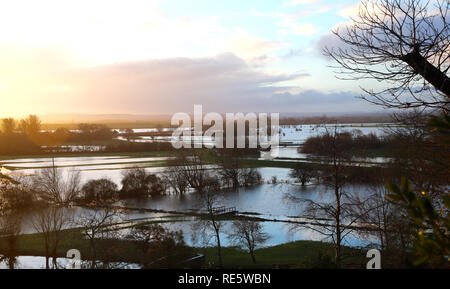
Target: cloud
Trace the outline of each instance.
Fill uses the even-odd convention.
[[[269,86],[283,82],[295,79],[301,76],[309,76],[305,73],[288,75],[282,74],[269,74],[254,69],[242,59],[230,53],[226,53],[210,58],[176,58],[133,62],[104,66],[76,72],[69,77],[75,81],[81,95],[76,98],[83,102],[97,101],[96,106],[102,105],[111,108],[120,108],[130,111],[138,111],[142,113],[182,111],[188,109],[197,103],[206,105],[215,110],[221,110],[225,108],[237,110],[250,97],[256,100],[268,93],[276,92],[277,88]]]
[[[347,44],[346,44],[330,31],[320,36],[315,46],[316,50],[324,57],[322,53],[322,52],[325,48],[334,49],[344,49],[349,48]],[[348,24],[343,22],[336,24],[332,29],[332,31],[335,31],[336,29],[340,31],[345,31],[346,28]]]
[[[310,24],[299,24],[292,28],[292,32],[295,34],[304,35],[311,35],[315,34],[318,30],[314,25]]]
[[[0,114],[19,112],[152,113],[167,113],[190,110],[195,103],[205,104],[205,109],[212,111],[262,111],[343,110],[355,100],[346,93],[310,91],[295,86],[303,83],[311,76],[307,72],[289,73],[267,72],[270,68],[267,64],[279,59],[290,47],[284,42],[256,35],[236,26],[223,26],[219,17],[171,17],[160,12],[157,1],[133,0],[129,2],[100,0],[93,3],[83,0],[67,3],[54,0],[43,0],[38,2],[18,0],[0,3],[0,95],[2,99]],[[303,14],[319,11],[312,1],[289,1],[296,5],[309,5],[298,13],[263,13],[256,10],[250,10],[254,15],[273,18],[277,25],[288,33],[306,35],[317,33],[319,28],[299,20]],[[288,56],[298,55],[299,51],[291,50]],[[272,69],[286,69],[277,63]],[[324,104],[329,100],[333,103],[332,108]]]
[[[361,107],[361,102],[355,99],[350,92],[322,92],[314,90],[302,90],[297,87],[286,86],[282,84],[298,79],[311,77],[307,72],[302,72],[290,74],[272,74],[254,69],[247,62],[233,54],[228,53],[209,58],[176,58],[133,62],[104,66],[77,72],[69,77],[74,80],[78,95],[77,99],[80,103],[73,105],[87,109],[94,106],[97,113],[100,106],[107,112],[171,113],[179,111],[191,112],[194,104],[202,104],[205,111],[230,112],[249,111],[289,112],[326,111],[346,111],[351,108],[356,109]]]
[[[339,111],[358,110],[365,106],[361,101],[356,100],[351,92],[322,92],[315,90],[307,90],[287,84],[312,77],[309,73],[302,71],[295,73],[269,73],[255,67],[233,53],[225,53],[212,57],[190,58],[186,57],[143,60],[82,68],[63,65],[55,69],[49,69],[43,74],[33,74],[28,77],[34,83],[40,83],[39,89],[22,90],[18,97],[4,100],[2,108],[12,112],[11,106],[19,107],[21,112],[48,113],[62,112],[71,113],[124,113],[161,114],[182,111],[191,112],[194,104],[202,104],[205,111],[230,112],[247,111],[290,112],[327,111],[334,112]],[[42,59],[39,63],[56,61]]]
[[[282,4],[283,7],[291,7],[301,5],[310,4],[314,4],[320,2],[320,0],[293,0],[289,1],[284,1]]]
[[[279,48],[278,42],[255,36],[238,27],[231,27],[223,24],[220,17],[207,15],[192,17],[180,17],[162,13],[158,1],[146,0],[112,1],[105,0],[91,1],[86,0],[72,1],[44,0],[38,2],[34,1],[16,0],[18,1],[0,1],[0,44],[9,43],[38,47],[43,46],[58,46],[72,54],[72,61],[78,63],[82,61],[91,65],[104,64],[153,58],[188,57],[212,56],[229,51],[245,59],[258,58]]]
[[[348,18],[357,16],[359,11],[361,7],[361,5],[360,3],[356,3],[358,4],[351,5],[341,9],[337,11],[337,14],[342,17],[344,18]]]
[[[227,50],[232,52],[246,60],[251,62],[255,62],[256,64],[260,64],[260,61],[267,62],[271,53],[280,49],[287,45],[279,41],[274,41],[259,37],[252,36],[248,31],[242,29],[238,29],[227,41]]]
[[[328,10],[324,9],[308,10],[303,10],[297,13],[281,13],[277,12],[269,13],[262,12],[255,9],[251,9],[249,14],[256,16],[264,17],[277,20],[275,24],[281,28],[278,32],[283,35],[291,34],[302,35],[312,35],[319,32],[319,28],[309,23],[304,23],[297,20],[303,16],[312,15],[318,13],[322,13]]]

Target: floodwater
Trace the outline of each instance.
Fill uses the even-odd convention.
[[[289,176],[289,169],[283,168],[260,168],[259,170],[264,180],[263,184],[249,188],[241,189],[235,192],[229,191],[221,193],[219,197],[218,206],[233,207],[240,212],[257,214],[253,216],[264,218],[268,220],[292,220],[292,216],[302,216],[305,204],[302,200],[326,201],[330,199],[331,193],[322,185],[310,185],[303,187],[292,183],[293,181]],[[170,158],[160,157],[134,158],[126,156],[102,156],[100,157],[69,157],[43,158],[27,158],[0,160],[0,167],[5,166],[16,169],[15,173],[26,174],[32,174],[41,168],[53,166],[53,160],[56,166],[80,170],[82,183],[92,179],[107,177],[120,186],[123,170],[135,166],[154,166],[145,168],[147,172],[161,174],[165,168],[157,165]],[[183,196],[170,195],[145,200],[131,199],[121,201],[120,205],[130,207],[165,210],[170,211],[188,211],[200,209],[202,205],[201,201],[194,192]],[[292,226],[285,222],[266,221],[262,223],[264,231],[271,236],[265,245],[274,245],[296,240],[323,240],[323,236],[314,231],[304,228],[292,230]],[[318,133],[322,129],[315,126],[286,126],[281,128],[281,142],[289,142],[295,146],[280,147],[279,157],[284,158],[299,159],[307,157],[297,152],[297,147],[308,137]],[[202,245],[196,231],[192,229],[192,222],[185,221],[163,224],[171,230],[183,230],[187,243],[193,245]],[[40,268],[45,266],[45,258],[32,256],[18,256],[17,263],[19,268]],[[132,210],[122,217],[122,221],[131,221],[138,218],[155,218],[164,217],[164,214],[143,212]],[[362,127],[346,126],[342,130],[360,129],[364,134],[370,133],[383,134],[383,127],[366,125]],[[363,236],[354,235],[346,239],[347,245],[356,246],[362,246],[372,241]],[[345,188],[350,194],[363,196],[369,193],[370,187],[353,185]],[[25,218],[22,227],[22,233],[30,233],[35,232],[29,219]],[[81,208],[70,208],[71,213],[76,217],[86,213],[89,209]],[[224,246],[231,245],[226,235],[231,222],[226,222],[223,235]],[[276,184],[269,183],[274,175],[277,180]],[[217,166],[210,166],[209,169],[213,169]],[[1,263],[0,268],[7,266]],[[387,160],[381,159],[377,161],[383,162]]]
[[[229,191],[221,193],[218,200],[217,206],[233,207],[245,215],[263,218],[269,220],[295,221],[294,216],[301,216],[304,208],[304,204],[301,199],[307,200],[324,201],[330,200],[332,194],[323,186],[317,186],[311,185],[304,188],[298,185],[284,182],[292,181],[288,175],[289,169],[279,168],[262,168],[258,169],[266,183],[250,188],[240,190],[236,192]],[[331,241],[316,231],[303,227],[295,227],[292,223],[276,221],[265,221],[261,223],[263,229],[270,237],[263,246],[271,246],[293,241],[300,240]],[[202,203],[197,194],[191,193],[184,196],[169,195],[161,197],[142,200],[134,199],[122,200],[117,205],[130,207],[188,212],[192,209],[201,209]],[[160,224],[170,230],[182,230],[187,245],[198,246],[214,246],[214,238],[204,238],[192,225],[197,221],[185,220],[181,216],[178,222],[172,215],[171,219],[176,222],[165,222]],[[135,210],[129,210],[126,214],[122,214],[117,221],[124,222],[135,222],[140,219],[149,220],[168,220],[169,213],[158,213]],[[17,259],[16,268],[45,268],[45,258],[33,256],[19,256]],[[344,245],[361,247],[378,242],[367,236],[355,234],[347,236]],[[91,178],[96,178],[106,176],[118,182],[120,178],[121,170],[82,171]],[[221,239],[223,246],[229,246],[233,245],[227,234],[231,229],[232,221],[224,221],[224,226],[222,230]],[[85,214],[89,213],[91,209],[76,207],[64,209],[76,219]],[[36,232],[31,224],[32,215],[24,217],[22,225],[22,233],[32,233]],[[368,193],[368,188],[361,186],[351,186],[346,189],[355,194],[364,195]],[[275,184],[267,183],[275,175],[279,183]],[[135,264],[125,264],[124,268],[140,268]],[[58,261],[65,267],[67,260],[59,257]],[[8,264],[0,263],[0,268],[6,268]],[[74,227],[77,221],[67,227]]]
[[[132,158],[124,156],[113,156],[91,157],[66,157],[44,158],[36,158],[32,159],[28,158],[24,159],[18,159],[8,160],[2,161],[2,165],[8,166],[8,167],[20,169],[23,168],[33,168],[52,167],[54,163],[55,167],[73,167],[99,165],[104,165],[104,166],[120,164],[147,163],[155,162],[160,161],[165,161],[172,158],[168,157],[154,157]]]
[[[17,256],[14,261],[14,269],[45,269],[45,263],[46,259],[42,256]],[[126,263],[113,262],[108,264],[109,268],[126,269],[138,269],[142,267],[138,264]],[[70,259],[66,258],[56,258],[57,268],[66,268],[69,263]],[[5,262],[0,262],[0,269],[9,269],[7,261],[3,261]],[[81,264],[82,268],[84,268],[86,261],[85,263],[82,259]],[[52,258],[50,258],[50,266],[52,266]]]
[[[325,241],[332,241],[327,239],[323,235],[316,231],[306,228],[299,227],[289,223],[281,222],[273,222],[268,221],[264,222],[261,222],[263,232],[267,233],[269,238],[262,246],[272,246],[294,241],[302,240]],[[208,234],[205,236],[199,232],[193,222],[178,222],[176,223],[165,223],[163,226],[170,230],[181,230],[187,244],[193,246],[214,246],[214,238]],[[363,247],[376,241],[364,236],[352,235],[345,239],[344,245],[356,247]],[[232,231],[232,221],[224,221],[223,223],[222,232],[220,233],[221,243],[224,246],[232,246],[237,245],[232,242],[227,233]]]

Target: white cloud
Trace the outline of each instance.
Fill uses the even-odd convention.
[[[286,17],[281,19],[281,21],[277,23],[280,27],[284,27],[280,31],[281,34],[285,35],[289,33],[291,33],[299,35],[312,35],[318,32],[319,29],[313,25],[308,23],[298,23],[295,18],[287,17]]]
[[[357,4],[351,5],[337,11],[337,14],[341,16],[341,17],[348,18],[357,16],[360,8],[360,4],[358,2]]]
[[[278,30],[278,33],[284,36],[290,33],[300,35],[312,35],[319,32],[319,28],[309,23],[301,23],[297,20],[301,17],[309,13],[321,13],[327,11],[327,9],[320,9],[314,10],[317,12],[307,11],[303,11],[299,13],[292,14],[280,13],[266,13],[259,11],[255,9],[251,9],[250,12],[251,15],[265,17],[278,20],[275,24],[282,28]]]
[[[294,34],[307,35],[312,35],[316,33],[317,33],[318,29],[314,26],[311,24],[299,24],[292,29],[292,31]]]
[[[277,45],[266,39],[249,34],[244,37],[236,35],[238,31],[221,25],[220,18],[207,16],[194,18],[180,17],[171,17],[159,11],[158,1],[144,0],[116,1],[107,0],[91,1],[84,0],[76,1],[44,0],[40,1],[0,1],[0,44],[11,43],[35,47],[44,46],[57,46],[71,54],[73,63],[85,63],[94,65],[153,58],[212,56],[229,50],[246,59],[261,57],[261,51],[250,47],[266,44],[264,53],[270,53],[269,47],[277,49]]]
[[[237,55],[249,61],[252,61],[266,57],[272,52],[278,50],[286,45],[278,41],[271,41],[263,38],[252,36],[248,31],[241,29],[235,31],[231,37],[227,39],[226,43],[227,51],[232,51]]]
[[[284,1],[282,4],[283,7],[291,7],[301,5],[310,4],[314,4],[319,2],[321,0],[293,0],[289,1]]]
[[[14,112],[27,113],[127,113],[158,114],[192,110],[193,104],[203,104],[206,111],[230,112],[247,111],[296,112],[319,111],[347,111],[364,105],[353,98],[353,94],[345,92],[332,92],[326,93],[315,90],[304,90],[299,85],[311,77],[307,71],[301,71],[294,73],[286,73],[266,72],[254,67],[243,59],[231,53],[220,54],[214,57],[201,57],[197,58],[185,57],[144,60],[88,67],[71,67],[63,58],[52,54],[52,50],[42,51],[34,55],[24,48],[20,54],[30,57],[22,57],[24,66],[32,67],[25,76],[20,69],[14,72],[20,78],[15,78],[4,67],[0,67],[0,79],[8,84],[7,91],[17,90],[14,97],[7,97],[1,102],[0,115],[6,115]],[[0,53],[0,62],[9,57],[5,54]],[[47,70],[40,70],[39,66],[45,66]]]

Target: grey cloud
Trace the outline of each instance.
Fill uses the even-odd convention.
[[[171,113],[179,111],[191,112],[194,104],[203,104],[205,111],[229,112],[246,111],[271,111],[275,112],[316,111],[339,111],[346,108],[348,104],[361,105],[351,94],[345,92],[331,93],[324,93],[313,90],[303,91],[297,94],[281,91],[288,91],[294,87],[280,87],[281,82],[293,80],[299,77],[308,77],[308,73],[285,74],[273,75],[256,70],[241,59],[232,54],[228,53],[211,58],[200,58],[196,59],[180,58],[143,61],[110,65],[84,70],[71,74],[70,78],[74,83],[74,87],[80,87],[75,98],[79,102],[75,107],[88,105],[99,111],[98,107],[102,107],[107,112],[164,113]]]

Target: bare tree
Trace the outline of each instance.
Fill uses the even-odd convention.
[[[21,120],[19,126],[20,130],[25,134],[31,138],[34,139],[40,131],[41,127],[41,120],[35,115],[30,115],[26,118]]]
[[[46,168],[38,171],[33,181],[33,185],[34,189],[38,194],[41,199],[51,204],[66,206],[75,201],[79,194],[80,190],[80,172],[76,170],[68,170],[66,176],[64,176],[64,171],[56,168],[55,166],[51,168]]]
[[[125,130],[124,128],[122,135],[126,138],[129,143],[134,136],[134,132],[133,129],[127,128]]]
[[[450,168],[448,164],[450,161],[450,151],[446,145],[440,144],[440,140],[444,139],[436,130],[428,125],[428,115],[421,111],[414,110],[403,113],[395,114],[395,119],[402,125],[391,128],[387,130],[392,148],[392,158],[390,165],[394,172],[398,176],[408,176],[409,180],[418,192],[426,191],[430,195],[433,200],[444,194],[448,193],[448,185],[450,181]]]
[[[366,79],[374,79],[384,83],[388,86],[378,91],[362,88],[368,95],[361,97],[369,102],[388,107],[402,108],[421,107],[429,107],[438,108],[448,111],[448,107],[450,95],[450,81],[448,74],[450,63],[450,45],[449,36],[450,28],[448,16],[449,0],[426,1],[418,0],[370,0],[361,2],[357,16],[351,18],[351,23],[343,29],[337,29],[332,32],[344,43],[342,48],[325,48],[324,54],[332,58],[336,63],[338,78],[355,80]]]
[[[122,187],[119,193],[120,197],[133,197],[142,198],[150,196],[158,196],[162,195],[166,193],[166,189],[165,185],[157,175],[147,173],[144,168],[135,167],[122,172],[123,177],[121,181]]]
[[[235,245],[241,247],[245,247],[249,250],[253,263],[256,263],[256,260],[254,252],[257,247],[265,243],[269,237],[267,233],[263,232],[263,229],[260,222],[248,220],[233,220],[232,231],[228,236]]]
[[[313,178],[315,174],[311,167],[307,167],[304,163],[300,163],[295,166],[295,167],[291,169],[289,176],[292,178],[296,179],[297,181],[301,182],[301,185],[304,186]]]
[[[2,119],[2,132],[7,135],[10,135],[15,132],[14,131],[16,127],[16,121],[13,119],[15,118],[6,118]]]
[[[200,217],[199,221],[193,224],[193,230],[199,232],[202,237],[204,242],[207,243],[213,238],[215,241],[217,249],[218,261],[219,267],[222,267],[222,250],[220,234],[224,224],[219,214],[217,214],[217,209],[219,202],[219,197],[218,193],[220,190],[220,188],[218,180],[213,178],[209,178],[209,180],[205,181],[205,185],[202,189],[202,193],[200,195],[203,210],[205,211],[205,216]]]
[[[240,171],[240,184],[245,187],[255,186],[253,185],[261,184],[262,180],[262,177],[259,171],[255,168],[242,168]]]
[[[93,201],[96,202],[112,202],[117,199],[118,195],[118,191],[117,184],[107,178],[101,178],[103,179],[90,180],[84,184],[81,190],[81,198],[84,203],[89,203]]]
[[[290,196],[291,199],[302,202],[307,205],[304,213],[304,217],[314,220],[321,220],[325,223],[310,223],[299,225],[305,227],[321,234],[333,242],[335,254],[335,262],[337,267],[341,267],[342,251],[341,249],[344,239],[353,231],[355,222],[359,219],[360,215],[355,216],[355,210],[352,208],[361,201],[357,197],[353,196],[346,192],[345,187],[349,180],[348,162],[351,156],[346,146],[345,138],[346,136],[340,133],[337,125],[323,127],[325,131],[321,139],[323,143],[321,145],[325,148],[323,153],[325,158],[322,160],[323,166],[321,179],[327,190],[327,200],[319,201],[299,199],[294,196]]]
[[[46,260],[46,269],[50,268],[49,260],[52,256],[53,263],[53,267],[57,269],[57,264],[56,260],[57,254],[57,250],[59,243],[61,239],[61,231],[71,220],[68,214],[64,211],[64,208],[58,207],[50,207],[39,210],[35,213],[31,221],[32,225],[36,231],[42,234],[44,239],[45,254]]]
[[[224,157],[222,160],[222,167],[218,171],[219,176],[221,177],[222,181],[226,187],[230,187],[234,190],[236,190],[240,187],[249,187],[261,183],[261,176],[257,169],[244,167],[241,160],[237,157]]]
[[[10,269],[14,269],[17,253],[17,242],[21,233],[23,217],[26,210],[31,209],[34,203],[34,198],[29,186],[29,178],[22,176],[7,175],[2,180],[2,175],[0,175],[0,235],[6,240],[7,244],[5,251],[2,257],[0,257],[0,262],[5,261]]]
[[[195,189],[198,193],[202,193],[209,184],[211,177],[208,171],[206,157],[204,150],[195,149],[191,149],[177,157],[176,162],[184,178],[188,183],[191,188]]]
[[[165,170],[162,177],[165,183],[168,187],[170,189],[176,194],[179,195],[184,195],[186,192],[189,186],[189,184],[185,177],[185,175],[182,167],[179,167],[175,165],[173,166],[168,166]]]
[[[371,186],[371,195],[366,199],[353,208],[356,214],[360,215],[359,222],[367,225],[369,229],[360,233],[375,237],[379,242],[383,257],[383,268],[400,268],[406,266],[408,256],[407,251],[411,248],[412,242],[412,235],[413,225],[407,216],[406,211],[396,205],[387,198],[389,192],[385,185],[386,182],[381,182]]]
[[[84,233],[86,237],[89,241],[91,252],[91,268],[96,268],[98,265],[98,260],[102,251],[101,244],[106,239],[115,237],[116,231],[111,227],[119,220],[120,214],[119,210],[105,205],[102,209],[96,209],[90,210],[86,212],[78,218],[77,223],[80,226],[84,229]],[[112,250],[114,248],[103,248],[105,253]]]
[[[136,242],[142,251],[142,263],[144,264],[144,268],[168,268],[180,263],[179,261],[189,257],[190,250],[185,244],[182,231],[170,231],[158,224],[150,224],[148,225],[139,225],[132,228],[128,238]]]
[[[240,160],[236,157],[229,156],[225,155],[225,156],[221,158],[221,161],[222,167],[219,171],[219,174],[227,185],[231,184],[231,186],[233,190],[237,190],[240,186],[240,178],[242,165]]]
[[[128,238],[133,240],[137,242],[143,253],[147,253],[152,243],[155,242],[162,241],[165,237],[166,231],[161,225],[155,224],[151,224],[149,225],[139,225],[132,228]]]
[[[22,216],[19,212],[11,211],[0,211],[0,236],[6,239],[7,243],[6,251],[4,252],[3,256],[0,256],[0,262],[5,261],[8,265],[8,269],[14,269],[16,263],[17,249],[17,242],[18,238],[21,233]]]

